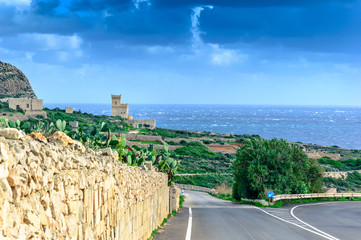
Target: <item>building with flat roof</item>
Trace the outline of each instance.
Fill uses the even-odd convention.
[[[156,123],[155,119],[133,119],[133,117],[129,115],[129,105],[127,104],[122,104],[121,101],[121,95],[111,95],[112,105],[112,116],[120,116],[125,119],[128,119],[128,124],[134,127],[135,128],[149,128],[154,129],[156,124]]]
[[[123,118],[128,118],[129,110],[129,105],[127,104],[122,104],[121,101],[121,95],[111,95],[112,103],[112,116],[120,116]]]

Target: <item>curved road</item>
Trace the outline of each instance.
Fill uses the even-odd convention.
[[[204,240],[234,239],[259,240],[282,239],[286,240],[313,239],[327,239],[331,240],[344,239],[361,239],[361,202],[333,202],[318,204],[293,205],[283,208],[258,208],[250,205],[238,204],[218,199],[211,196],[205,193],[190,191],[185,191],[185,197],[184,208],[164,226],[154,238],[156,240]]]

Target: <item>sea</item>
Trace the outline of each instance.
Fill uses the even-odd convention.
[[[163,104],[130,104],[129,109],[129,114],[135,118],[155,118],[157,127],[171,129],[201,131],[220,133],[245,134],[257,134],[264,138],[269,139],[275,138],[280,139],[285,139],[289,141],[315,144],[353,149],[361,149],[361,107],[304,106],[272,106],[242,105],[187,105],[179,104],[175,105]],[[53,108],[58,107],[63,109],[67,106],[73,106],[75,110],[79,110],[96,115],[111,115],[111,104],[43,104],[48,108]]]

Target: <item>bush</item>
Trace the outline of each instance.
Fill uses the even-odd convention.
[[[338,161],[333,160],[327,157],[323,157],[323,158],[318,159],[318,161],[320,164],[329,165],[341,171],[356,170],[357,170],[361,169],[361,159],[350,159],[346,160]]]
[[[289,194],[315,192],[320,192],[322,185],[322,171],[316,160],[311,162],[298,146],[292,145],[287,141],[274,139],[268,140],[256,137],[244,142],[244,146],[242,146],[237,150],[236,160],[233,164],[234,168],[234,174],[233,197],[238,200],[242,198],[248,198],[252,199],[259,198],[264,198],[266,190],[271,189],[277,194]]]
[[[341,192],[348,191],[346,192],[353,191],[360,191],[361,185],[361,174],[355,171],[350,173],[349,173],[347,178],[345,179],[335,179],[330,177],[324,178],[324,182],[327,188],[328,187],[337,188],[338,193],[339,192]]]
[[[201,143],[199,142],[189,142],[183,147],[179,148],[175,150],[175,153],[179,155],[185,155],[197,157],[204,159],[212,159],[216,157],[217,155],[214,153],[209,151],[207,147]]]
[[[175,176],[175,182],[177,183],[186,184],[204,187],[211,188],[215,188],[219,185],[223,184],[227,186],[232,186],[233,182],[232,175],[214,174],[208,174],[206,175],[202,175],[180,176]]]

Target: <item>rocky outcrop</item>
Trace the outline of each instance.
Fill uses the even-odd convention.
[[[22,71],[18,69],[10,64],[6,63],[0,61],[0,98],[37,98],[31,86],[29,81]]]
[[[31,134],[27,136],[15,129],[1,129],[0,134],[0,239],[146,239],[150,237],[152,230],[158,227],[169,212],[169,191],[167,175],[154,171],[145,171],[138,167],[129,167],[119,162],[117,155],[114,151],[108,150],[95,152],[90,149],[86,149],[78,142],[74,140],[71,142],[59,133],[46,141],[40,134]]]

